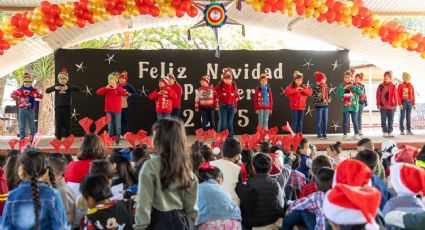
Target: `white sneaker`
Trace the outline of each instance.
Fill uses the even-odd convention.
[[[363,136],[364,135],[362,131],[363,130],[359,130],[359,136]]]
[[[354,135],[353,139],[356,140],[360,140],[361,139],[359,135],[357,134],[355,135]]]
[[[344,141],[349,141],[350,139],[351,138],[347,135],[344,135],[343,138]]]
[[[405,131],[401,131],[400,134],[402,135],[406,135],[406,132]]]
[[[390,138],[394,138],[395,137],[392,133],[388,133],[388,137]]]
[[[409,131],[408,130],[407,135],[413,135],[415,134],[411,131]]]
[[[388,137],[388,133],[383,133],[383,137],[386,138]]]

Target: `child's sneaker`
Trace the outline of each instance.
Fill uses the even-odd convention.
[[[318,140],[322,140],[322,136],[320,135],[318,135],[317,138]]]
[[[406,135],[405,131],[401,131],[400,134],[402,135]]]
[[[386,138],[388,137],[388,133],[383,133],[383,137]]]
[[[347,135],[344,135],[343,138],[344,141],[349,141],[350,139],[351,138]]]
[[[324,141],[325,139],[329,139],[330,138],[326,135],[323,136]]]
[[[413,135],[415,134],[411,131],[409,131],[408,130],[407,135]]]
[[[354,135],[353,139],[356,140],[360,140],[361,139],[359,135],[360,134],[355,134],[357,135]]]
[[[388,133],[388,137],[390,138],[394,138],[395,137],[392,133]]]
[[[362,131],[363,130],[359,130],[359,136],[363,136],[364,135]]]

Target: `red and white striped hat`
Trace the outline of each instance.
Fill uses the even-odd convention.
[[[210,82],[210,77],[207,75],[203,76],[202,76],[200,80],[206,82],[209,86]]]
[[[365,229],[368,230],[378,230],[379,226],[375,222],[376,217],[381,199],[381,195],[380,191],[373,187],[362,187],[350,186],[342,184],[338,184],[327,193],[324,199],[323,206],[323,211],[326,218],[338,225],[357,225],[366,224]]]
[[[421,193],[425,194],[425,170],[417,166],[412,164],[402,163],[398,163],[390,166],[390,177],[391,183],[395,191],[399,194],[404,194],[415,195]]]
[[[338,165],[335,171],[333,182],[333,186],[340,184],[344,184],[352,186],[360,186],[371,185],[371,180],[372,172],[367,165],[362,162],[358,160],[352,159],[346,159]]]

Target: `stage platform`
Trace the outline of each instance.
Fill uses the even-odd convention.
[[[414,135],[410,136],[406,135],[400,136],[397,131],[395,138],[385,138],[379,133],[373,132],[367,133],[362,137],[367,137],[373,140],[375,144],[375,148],[380,148],[382,143],[388,140],[392,140],[396,142],[399,146],[405,144],[414,146],[420,149],[425,143],[425,131],[416,131]],[[343,141],[342,138],[342,134],[331,134],[327,140],[318,140],[315,135],[304,135],[313,144],[317,147],[319,151],[325,151],[328,146],[337,142],[337,141],[341,141],[343,143],[342,147],[344,151],[348,151],[350,152],[356,149],[357,140]],[[53,147],[49,145],[49,141],[54,137],[52,136],[45,136],[41,141],[38,147],[44,151],[49,152],[54,151]],[[5,154],[7,149],[9,149],[8,140],[15,137],[4,137],[0,137],[0,154]],[[80,138],[76,138],[76,140],[71,149],[71,154],[76,154],[81,143]],[[118,148],[125,148],[130,146],[126,140],[122,140],[122,146],[115,146]],[[195,140],[195,136],[188,136],[188,148]]]

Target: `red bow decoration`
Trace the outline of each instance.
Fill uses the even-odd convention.
[[[195,131],[196,135],[196,141],[199,141],[204,134],[204,132],[202,128],[200,128]]]
[[[214,137],[216,141],[217,139],[223,141],[228,137],[229,133],[229,132],[230,131],[227,130],[223,131],[217,134],[216,137]]]
[[[81,125],[84,130],[86,134],[90,134],[90,128],[93,123],[93,120],[88,117],[85,117],[79,120],[79,124]]]
[[[29,143],[31,143],[32,137],[30,136],[31,137],[27,137],[23,139],[19,140],[19,151],[22,152],[27,148]]]
[[[105,116],[100,118],[95,122],[95,124],[96,128],[94,133],[97,134],[111,121],[111,117],[108,115]]]
[[[8,141],[8,142],[10,149],[11,150],[15,150],[16,144],[20,142],[19,139],[12,139]]]
[[[112,145],[114,141],[113,138],[110,137],[107,131],[104,131],[100,136],[101,139],[105,147],[106,148],[110,148]]]
[[[31,146],[34,147],[36,147],[40,142],[42,138],[42,135],[40,133],[36,133],[33,137],[32,140],[33,138]]]
[[[416,148],[412,146],[406,145],[402,145],[398,153],[395,154],[395,159],[393,159],[397,162],[401,162],[405,163],[414,164],[415,158],[417,157],[418,153],[419,150]]]
[[[62,145],[63,143],[65,149],[65,153],[70,153],[70,151],[71,147],[75,140],[75,136],[71,134],[71,135],[65,138],[62,142]]]
[[[143,138],[145,139],[140,140],[140,145],[143,144],[147,144],[148,146],[152,146],[152,142],[151,138],[147,137]]]
[[[275,127],[270,128],[268,131],[269,136],[272,136],[277,135],[279,129],[277,129],[279,128],[275,126]]]
[[[259,125],[258,124],[257,129],[258,139],[259,137],[262,141],[264,139],[267,132],[267,131],[263,126]]]
[[[140,139],[144,139],[148,134],[148,132],[142,129],[138,131],[137,135],[139,138]]]
[[[303,137],[302,133],[297,133],[299,134],[293,135],[290,136],[291,140],[292,147],[294,152],[296,152],[299,145]]]
[[[203,172],[207,171],[211,171],[215,169],[216,168],[209,163],[211,162],[206,162],[202,163],[199,167],[199,171]]]
[[[133,148],[136,148],[136,142],[137,136],[131,132],[127,132],[124,136],[125,139],[131,144]]]
[[[243,135],[239,137],[239,141],[243,149],[249,149],[248,140],[249,137],[248,134],[243,134]]]
[[[58,153],[62,152],[61,151],[61,147],[62,143],[60,140],[56,139],[53,139],[49,141],[49,144],[54,147],[55,151]]]
[[[286,152],[292,151],[291,150],[291,142],[292,144],[291,137],[289,136],[282,136],[281,140],[282,144],[282,149]]]
[[[292,136],[293,135],[295,134],[292,129],[288,121],[287,121],[286,125],[281,127],[283,131],[289,132]]]

